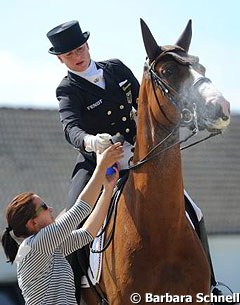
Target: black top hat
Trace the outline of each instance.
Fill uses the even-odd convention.
[[[51,43],[52,43],[53,47],[50,48],[48,52],[55,55],[59,55],[71,51],[85,43],[88,39],[90,35],[88,31],[83,33],[78,22],[79,21],[74,20],[62,24],[54,28],[47,33],[47,36]]]

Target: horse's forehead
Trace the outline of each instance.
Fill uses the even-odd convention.
[[[178,46],[168,45],[161,47],[162,53],[157,57],[156,62],[160,61],[159,60],[167,55],[168,55],[172,56],[175,60],[181,64],[186,65],[191,65],[195,64],[199,62],[199,58],[195,56],[189,55],[189,54],[185,52],[185,50]]]

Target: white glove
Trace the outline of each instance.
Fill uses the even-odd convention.
[[[92,135],[88,135],[84,137],[84,141],[85,149],[87,152],[93,152],[91,151],[97,152],[98,150],[101,154],[106,148],[108,148],[111,144],[110,140],[112,136],[110,134],[106,133],[101,133],[103,134],[97,134],[96,136]]]
[[[124,153],[124,157],[122,159],[118,161],[118,169],[120,170],[129,169],[129,165],[130,159],[131,159],[133,155],[133,150],[132,152],[133,147],[134,146],[129,143],[130,142],[125,141],[123,145]]]

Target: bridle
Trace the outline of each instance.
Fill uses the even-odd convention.
[[[132,170],[136,169],[147,162],[155,158],[160,154],[166,151],[179,144],[180,145],[187,141],[198,133],[199,129],[199,122],[197,113],[196,108],[197,108],[195,102],[190,107],[184,106],[190,103],[184,103],[178,92],[171,86],[161,77],[157,74],[155,69],[157,60],[149,64],[146,62],[145,66],[150,77],[156,102],[157,102],[159,109],[168,122],[172,123],[165,112],[158,98],[156,91],[157,88],[161,90],[164,96],[166,96],[171,103],[175,106],[180,114],[180,120],[175,126],[167,135],[166,137],[157,144],[147,153],[145,157],[138,161],[134,164],[129,166],[129,169]],[[181,126],[191,126],[191,134],[187,136],[182,140],[178,140],[166,147],[156,152],[155,151],[169,139]],[[206,140],[221,133],[221,130],[217,130],[212,132],[207,136],[195,142],[181,148],[182,151],[188,148]],[[210,79],[203,76],[201,76],[195,80],[192,85],[192,89],[195,89],[199,86],[204,82],[210,82]]]
[[[196,103],[189,104],[186,98],[185,99],[168,83],[162,77],[158,75],[155,68],[158,62],[159,62],[158,58],[149,65],[147,61],[144,67],[146,67],[151,80],[152,85],[156,101],[162,114],[167,118],[167,116],[162,107],[156,93],[156,87],[162,91],[163,95],[167,97],[167,98],[177,109],[180,114],[181,121],[179,126],[189,126],[195,118],[194,127],[198,129],[200,124],[197,116],[196,109]],[[195,79],[191,86],[190,90],[195,89],[201,85],[202,83],[206,82],[210,83],[211,81],[210,79],[202,75]],[[194,63],[188,63],[188,67],[189,66],[199,65],[197,57]],[[169,122],[172,123],[171,120],[168,119]]]

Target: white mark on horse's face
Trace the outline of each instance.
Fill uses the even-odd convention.
[[[224,98],[222,94],[212,83],[209,79],[203,80],[196,88],[198,92],[204,101],[204,105],[206,117],[204,118],[207,128],[214,129],[218,129],[222,130],[228,126],[230,122],[230,103]],[[193,82],[197,81],[197,80],[203,76],[192,68],[190,66],[190,72],[193,78]]]

